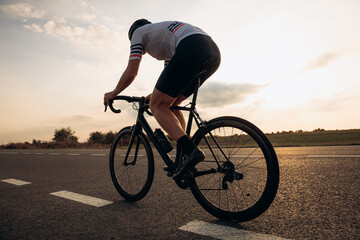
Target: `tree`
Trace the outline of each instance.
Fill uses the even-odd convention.
[[[95,132],[90,133],[90,136],[88,140],[89,143],[97,143],[101,144],[104,143],[105,139],[105,137],[103,133],[99,131],[95,131]]]
[[[107,144],[111,144],[115,138],[116,137],[116,133],[111,131],[105,134],[99,131],[97,131],[90,133],[90,135],[88,141],[90,143]]]
[[[51,139],[56,142],[60,142],[65,143],[63,142],[70,143],[78,143],[78,137],[74,135],[76,133],[69,127],[65,128],[55,129],[54,137]]]
[[[112,144],[112,143],[114,140],[116,136],[116,133],[111,131],[107,132],[109,133],[106,133],[105,139],[105,143],[108,144]]]

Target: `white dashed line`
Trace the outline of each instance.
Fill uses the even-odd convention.
[[[246,240],[244,239],[251,240],[285,240],[285,238],[281,238],[279,237],[262,234],[249,231],[230,227],[216,224],[209,223],[201,221],[192,221],[183,226],[178,229],[190,232],[205,236],[211,237],[224,240],[241,240],[239,239]]]
[[[107,205],[114,203],[113,202],[105,200],[98,198],[93,197],[80,194],[67,191],[63,190],[58,192],[50,193],[52,195],[60,197],[71,200],[89,205],[96,207],[101,207]]]
[[[12,179],[5,179],[0,181],[11,184],[18,186],[26,185],[28,184],[32,184],[29,182],[20,180],[11,178]]]
[[[75,153],[70,153],[66,155],[70,156],[79,156],[81,154]]]

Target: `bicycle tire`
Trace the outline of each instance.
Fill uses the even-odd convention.
[[[126,127],[119,132],[115,138],[111,147],[109,161],[111,178],[114,185],[119,194],[128,201],[137,201],[146,196],[152,184],[154,176],[154,161],[152,149],[146,137],[142,132],[138,132],[135,136],[133,144],[127,160],[127,165],[123,163],[128,150],[129,142],[132,132],[131,127]],[[139,149],[137,153],[134,152],[138,143],[138,149]]]
[[[194,135],[193,142],[201,148],[206,154],[205,160],[201,162],[195,167],[198,174],[190,183],[190,188],[195,198],[204,209],[214,216],[223,220],[243,222],[252,220],[265,212],[274,200],[279,184],[279,168],[276,154],[271,144],[264,134],[253,124],[243,119],[234,117],[222,117],[211,120],[207,123],[205,127],[200,128]],[[222,153],[209,134],[211,132],[225,154]],[[201,175],[201,171],[209,170],[209,167],[213,169],[212,173]],[[214,151],[214,155],[210,151],[206,143],[205,138]],[[216,164],[214,156],[219,158],[221,168]],[[228,179],[234,178],[232,182]]]

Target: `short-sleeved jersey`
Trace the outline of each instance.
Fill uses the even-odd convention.
[[[204,31],[196,27],[186,23],[174,21],[166,21],[163,22],[148,24],[136,29],[133,34],[131,41],[131,47],[130,60],[137,59],[141,59],[143,54],[147,53],[158,60],[162,60],[169,61],[175,53],[175,50],[180,41],[188,36],[195,34],[200,34],[207,35]]]

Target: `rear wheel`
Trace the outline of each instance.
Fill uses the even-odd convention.
[[[195,134],[193,138],[194,143],[200,147],[206,154],[205,160],[196,166],[195,177],[190,183],[191,190],[197,200],[203,208],[213,215],[221,219],[231,221],[248,221],[257,217],[267,210],[274,198],[278,189],[279,179],[279,170],[277,158],[274,149],[264,134],[254,125],[242,119],[233,117],[222,117],[209,121],[207,128],[200,128]]]
[[[121,196],[130,201],[136,201],[146,196],[152,184],[154,175],[154,163],[153,154],[149,142],[143,133],[139,132],[135,135],[134,140],[129,150],[129,144],[132,132],[131,128],[129,127],[121,130],[117,135],[113,143],[111,148],[109,161],[111,177],[115,187]]]

